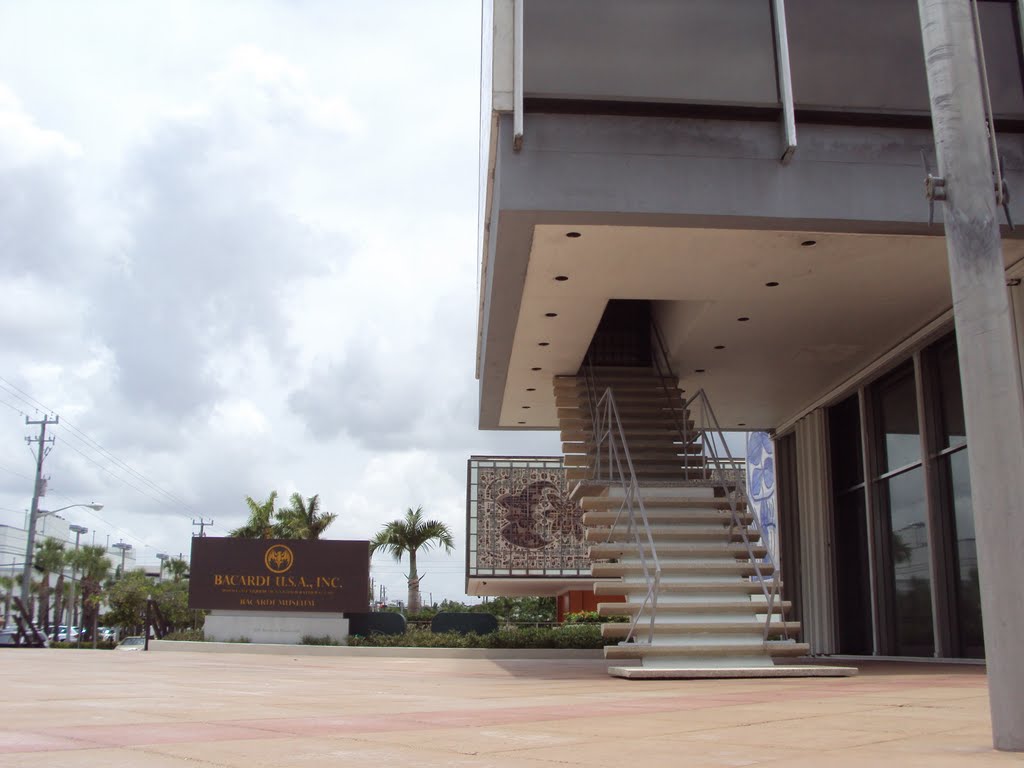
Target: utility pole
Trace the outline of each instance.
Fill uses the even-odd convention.
[[[918,0],[939,174],[926,182],[931,199],[945,201],[944,218],[968,446],[972,502],[974,516],[994,746],[1002,750],[1024,750],[1024,597],[1024,562],[1020,549],[1024,536],[1024,516],[1018,513],[1024,493],[1024,402],[1020,387],[999,231],[997,199],[1005,200],[993,151],[994,127],[987,124],[985,85],[972,0]]]
[[[42,475],[43,462],[49,452],[48,443],[52,446],[55,438],[46,438],[46,429],[48,425],[59,423],[59,416],[55,416],[52,420],[44,416],[43,420],[31,420],[26,417],[26,425],[39,425],[40,429],[38,438],[27,437],[26,442],[30,444],[37,443],[36,468],[34,488],[27,530],[27,536],[26,555],[23,569],[21,591],[21,599],[24,606],[28,609],[32,578],[32,565],[35,541],[35,527],[37,522],[39,510],[39,499],[45,492],[44,481]]]
[[[199,533],[194,535],[200,537],[205,537],[205,533],[204,530],[206,526],[212,526],[215,520],[206,521],[201,517],[199,521],[192,520],[192,524],[194,527],[199,526]]]

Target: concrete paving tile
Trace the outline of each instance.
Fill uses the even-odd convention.
[[[512,768],[532,765],[533,761],[519,756],[506,756],[499,754],[461,753],[451,749],[433,747],[411,748],[400,744],[368,743],[352,739],[302,739],[301,741],[227,742],[216,744],[183,744],[158,748],[159,753],[167,757],[190,760],[207,760],[218,766],[229,768],[315,768],[351,764],[373,766],[415,766],[419,768]]]
[[[900,766],[941,766],[1021,764],[1021,756],[991,752],[984,671],[937,665],[872,665],[860,678],[804,681],[624,681],[608,677],[604,662],[502,661],[438,659],[217,655],[182,653],[121,654],[85,651],[26,651],[0,656],[0,673],[7,695],[0,705],[0,766],[189,766],[195,768],[318,766],[357,760],[372,765],[433,765],[550,768],[556,765],[622,766],[623,762],[670,766],[807,765]]]
[[[200,757],[192,758],[170,756],[142,750],[106,749],[91,749],[74,752],[63,752],[56,758],[41,761],[21,755],[0,755],[0,768],[71,768],[228,768],[228,764],[209,761]]]

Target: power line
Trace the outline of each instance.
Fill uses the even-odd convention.
[[[83,511],[95,518],[106,526],[107,528],[124,536],[135,540],[145,547],[149,546],[143,540],[124,529],[113,524],[101,516],[95,511],[88,507],[84,507]],[[51,494],[69,502],[74,502],[74,500],[67,496],[58,492],[50,491]]]
[[[176,504],[187,510],[192,511],[187,503],[173,493],[169,492],[116,456],[75,426],[65,420],[65,425],[75,434],[67,435],[96,451],[147,485],[155,491],[160,493]]]
[[[31,477],[11,469],[0,464],[0,469],[18,477],[24,479],[31,479]]]
[[[166,506],[170,506],[168,502],[153,496],[124,478],[116,474],[80,450],[74,445],[66,441],[64,445],[77,453],[107,474],[151,500],[159,504]]]
[[[0,404],[4,405],[13,410],[19,414],[27,418],[29,416],[23,412],[21,409],[3,400],[0,400]],[[1,391],[7,391],[5,390],[0,390]]]
[[[65,437],[77,440],[88,449],[96,452],[115,465],[183,509],[174,510],[186,518],[195,512],[185,501],[160,486],[119,458],[65,418],[63,425],[71,432],[65,433]],[[0,391],[6,391],[34,409],[41,409],[53,413],[52,409],[43,404],[5,378],[0,375]],[[156,499],[112,472],[78,451],[82,455],[112,476],[151,499],[172,508],[167,502]],[[8,389],[2,389],[4,383]],[[68,443],[69,447],[75,448]]]
[[[53,413],[54,411],[38,401],[29,394],[15,385],[10,381],[0,375],[0,387],[4,387],[8,392],[11,395],[25,403],[34,410],[41,410],[45,412]]]
[[[116,456],[79,428],[65,419],[62,425],[71,430],[64,435],[74,439],[91,451],[98,453],[102,458],[111,462],[121,470],[128,473],[171,502],[155,498],[136,485],[116,474],[76,449],[72,443],[65,441],[70,448],[102,470],[135,490],[147,498],[173,510],[184,518],[195,512],[182,500]],[[4,377],[0,376],[0,391],[6,392],[27,404],[30,408],[53,413],[52,409]],[[7,407],[24,414],[5,402]]]

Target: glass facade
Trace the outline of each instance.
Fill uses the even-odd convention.
[[[924,657],[980,657],[984,655],[977,562],[959,371],[955,341],[951,334],[926,348],[912,358],[828,410],[834,552],[837,649],[842,654]]]

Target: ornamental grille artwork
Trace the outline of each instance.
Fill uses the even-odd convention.
[[[590,568],[582,521],[583,510],[576,501],[569,499],[564,470],[559,459],[474,458],[470,460],[469,507],[470,548],[469,571],[471,575],[588,575]]]

